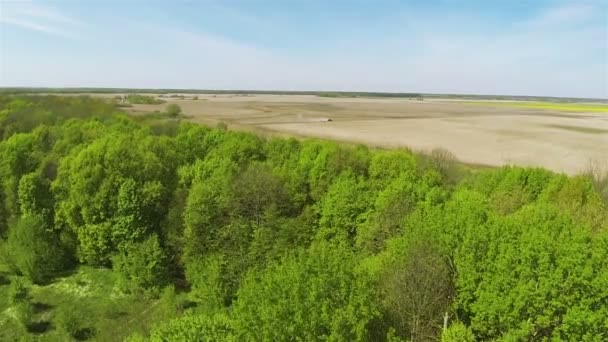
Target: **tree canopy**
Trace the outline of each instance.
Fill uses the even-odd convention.
[[[35,284],[48,284],[75,268],[89,266],[111,269],[124,296],[151,298],[172,308],[175,313],[155,320],[145,336],[133,335],[130,340],[226,340],[243,341],[276,340],[390,341],[555,340],[600,341],[608,338],[608,207],[595,181],[585,176],[570,177],[541,169],[514,167],[475,170],[458,163],[448,152],[438,150],[424,156],[404,149],[381,151],[327,141],[268,138],[221,128],[211,128],[165,118],[139,119],[121,115],[113,103],[90,97],[27,96],[1,95],[0,100],[0,264],[20,285],[24,278]],[[67,334],[75,334],[71,315],[64,313],[57,316]],[[174,304],[176,292],[188,300]]]

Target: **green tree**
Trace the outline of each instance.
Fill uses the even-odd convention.
[[[273,211],[281,214],[289,214],[290,206],[289,197],[280,180],[272,174],[271,170],[267,166],[257,163],[251,163],[247,169],[234,179],[231,202],[231,211],[232,215],[240,216],[252,221],[254,225],[259,226],[263,223],[263,219],[267,211]]]
[[[373,209],[369,211],[365,222],[358,225],[357,245],[362,249],[367,252],[377,253],[383,249],[386,241],[400,232],[406,215],[415,209],[418,203],[422,198],[416,192],[418,185],[421,181],[415,177],[410,173],[404,173],[395,179],[379,192],[373,204]]]
[[[386,321],[394,328],[397,334],[412,341],[424,341],[437,339],[440,335],[443,320],[454,297],[453,272],[446,257],[442,255],[430,240],[414,241],[404,246],[405,255],[386,266],[380,280],[383,296],[383,309]]]
[[[141,240],[150,233],[159,230],[159,223],[166,212],[175,165],[170,164],[172,147],[158,143],[158,138],[149,136],[146,131],[138,131],[128,134],[114,134],[105,136],[72,153],[61,161],[57,178],[53,184],[53,191],[57,199],[56,214],[56,225],[72,231],[77,236],[79,256],[81,260],[96,265],[108,265],[112,254],[122,247]],[[131,143],[138,140],[136,146]]]
[[[456,256],[455,261],[459,271],[457,285],[459,289],[458,302],[460,309],[466,314],[465,319],[470,319],[472,328],[478,338],[495,338],[505,335],[529,340],[532,336],[570,340],[583,340],[591,336],[605,336],[605,326],[606,308],[603,304],[603,286],[608,285],[605,236],[593,237],[589,228],[576,224],[570,217],[551,205],[539,204],[527,207],[510,216],[494,219],[488,224],[467,235]],[[583,324],[573,317],[585,317]]]
[[[213,254],[202,258],[198,258],[191,261],[186,265],[186,278],[191,285],[191,289],[190,296],[202,306],[205,312],[211,313],[216,312],[223,308],[230,300],[227,287],[225,283],[224,274],[225,263],[223,254]]]
[[[322,242],[294,256],[287,256],[261,273],[250,272],[238,293],[238,300],[234,307],[234,319],[240,338],[246,340],[284,340],[288,337],[293,339],[308,340],[366,340],[368,336],[368,328],[377,312],[372,299],[374,295],[369,278],[366,273],[357,271],[358,258],[347,245]]]
[[[320,213],[318,237],[324,239],[331,239],[335,237],[353,243],[357,235],[358,228],[364,220],[364,214],[370,206],[370,193],[364,180],[360,178],[359,179],[349,171],[345,171],[332,183],[327,192],[319,204],[319,213]]]

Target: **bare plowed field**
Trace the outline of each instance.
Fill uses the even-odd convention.
[[[512,164],[530,166],[541,166],[557,171],[575,174],[584,170],[590,163],[608,165],[608,112],[563,111],[543,108],[525,108],[486,101],[474,104],[469,101],[384,99],[368,98],[328,98],[300,95],[259,95],[253,96],[213,95],[199,95],[199,100],[184,100],[164,99],[179,104],[191,121],[212,124],[224,122],[230,127],[270,131],[291,135],[317,137],[353,142],[358,142],[380,147],[406,147],[416,150],[429,150],[435,148],[445,148],[457,156],[461,161],[475,164],[498,165]],[[136,113],[163,109],[165,105],[136,105],[131,109]]]

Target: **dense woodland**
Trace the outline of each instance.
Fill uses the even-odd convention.
[[[570,177],[541,169],[510,167],[492,169],[463,166],[443,150],[421,155],[405,150],[377,150],[325,141],[274,138],[181,122],[179,117],[130,118],[108,101],[88,97],[3,95],[0,104],[0,339],[85,340],[122,336],[131,341],[434,341],[546,341],[604,341],[608,339],[608,214],[605,183],[587,176]],[[102,310],[86,296],[85,288],[107,284],[111,290],[100,299],[104,306],[131,303],[118,310]],[[145,316],[150,309],[155,313],[142,323],[122,315]],[[146,302],[139,312],[121,311]]]

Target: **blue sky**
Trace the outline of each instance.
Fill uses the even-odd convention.
[[[374,91],[568,96],[608,98],[608,1],[450,1],[374,1],[370,0],[304,1],[171,1],[167,0],[95,1],[20,1],[0,0],[0,86],[100,87],[314,90]]]

